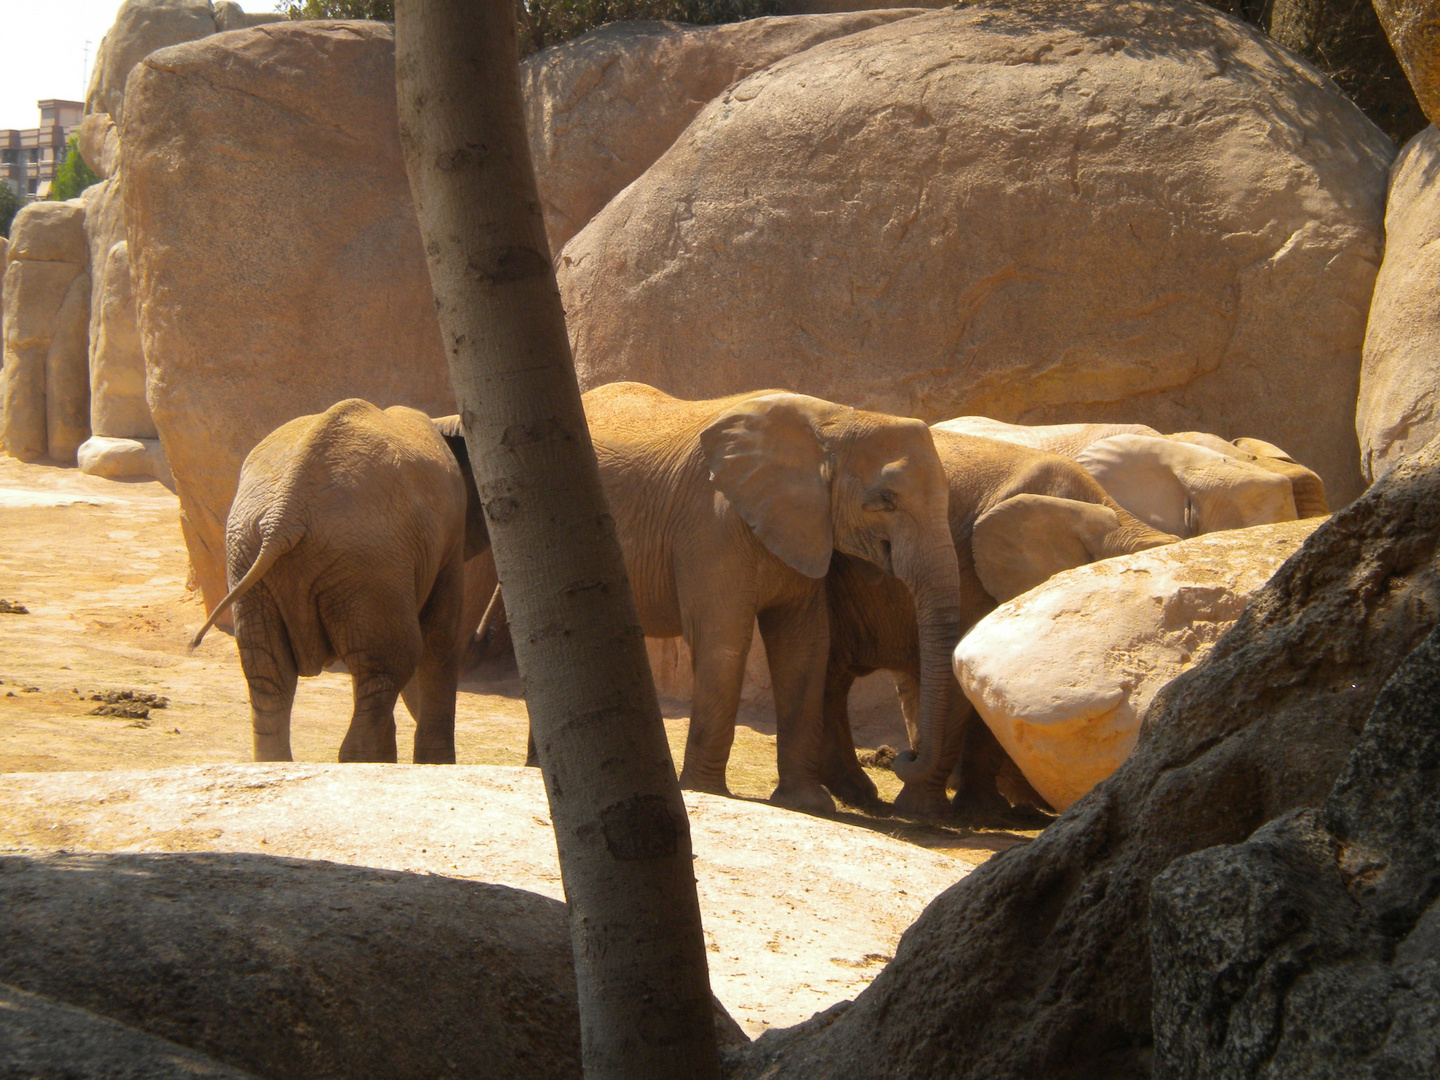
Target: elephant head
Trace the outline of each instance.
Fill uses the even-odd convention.
[[[475,556],[488,550],[490,545],[484,514],[468,452],[460,415],[452,415],[432,420],[436,429],[445,441],[460,468],[466,486],[466,512],[464,557],[467,561]]]
[[[1119,435],[1097,441],[1075,457],[1118,504],[1155,529],[1181,536],[1192,536],[1220,530],[1295,520],[1297,511],[1290,481],[1284,476],[1240,459],[1194,444],[1161,437]]]
[[[921,660],[919,750],[896,761],[894,770],[908,785],[945,773],[946,719],[951,698],[959,692],[948,659],[960,635],[960,580],[949,524],[947,479],[928,427],[922,421],[874,414],[793,393],[767,391],[735,401],[702,432],[700,445],[713,482],[767,548],[783,562],[808,578],[824,578],[834,549],[870,562],[903,581],[912,593],[918,622]]]
[[[1262,440],[1243,438],[1228,442],[1214,435],[1200,432],[1180,432],[1165,436],[1173,440],[1202,446],[1232,458],[1236,458],[1287,478],[1290,483],[1298,517],[1305,518],[1329,515],[1329,510],[1323,482],[1316,473],[1295,461],[1283,449]]]
[[[1118,507],[1036,494],[1022,494],[1011,497],[980,516],[974,524],[972,546],[976,573],[985,589],[999,604],[1029,590],[1057,573],[1095,561],[1176,542],[1179,537],[1154,530]]]

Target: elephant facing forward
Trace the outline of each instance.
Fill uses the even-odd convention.
[[[835,806],[821,783],[821,720],[829,637],[825,577],[835,551],[872,563],[907,583],[917,612],[917,755],[896,765],[906,783],[928,784],[938,767],[949,691],[955,685],[949,661],[960,627],[958,568],[947,522],[947,482],[929,430],[921,421],[869,413],[806,396],[773,390],[708,401],[681,401],[640,383],[615,383],[589,391],[584,404],[607,498],[614,516],[646,636],[686,638],[692,656],[694,695],[681,781],[686,788],[726,793],[725,773],[753,628],[758,621],[771,672],[776,715],[779,782],[771,801],[810,812],[832,812]]]
[[[1118,506],[1085,470],[1068,458],[1016,444],[951,432],[939,426],[931,430],[948,484],[948,518],[960,579],[962,634],[997,605],[1065,569],[1101,559],[1175,542],[1178,538],[1151,528]],[[847,712],[848,693],[855,679],[876,670],[894,671],[910,736],[915,739],[915,680],[920,667],[914,606],[905,584],[858,561],[836,556],[827,579],[831,620],[824,709],[824,783],[834,794],[859,807],[877,802],[876,788],[857,763]],[[938,814],[947,808],[945,780],[960,759],[955,809],[981,814],[1005,812],[1011,805],[996,789],[996,773],[1010,772],[1013,783],[1028,788],[953,680],[948,695],[940,767],[922,784],[907,785],[895,805],[902,812]]]
[[[192,649],[227,608],[235,606],[235,634],[250,697],[256,761],[291,761],[290,718],[298,677],[318,675],[325,664],[341,659],[351,673],[355,708],[339,761],[397,761],[394,706],[401,691],[416,722],[413,756],[416,763],[453,763],[455,702],[459,665],[479,618],[462,625],[464,561],[490,547],[457,417],[435,422],[419,411],[398,406],[383,411],[365,401],[348,398],[320,414],[291,419],[260,442],[245,459],[227,523],[227,565],[231,589],[193,639]]]

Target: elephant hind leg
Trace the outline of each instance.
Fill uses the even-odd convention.
[[[831,794],[852,806],[864,809],[877,810],[883,806],[874,783],[860,765],[855,751],[848,713],[848,695],[856,677],[832,656],[826,675],[825,693],[822,714],[823,723],[820,780]]]
[[[769,663],[776,714],[778,785],[769,800],[775,804],[812,814],[832,814],[836,807],[821,782],[824,696],[829,645],[829,619],[824,588],[816,585],[794,601],[759,612],[758,622]]]
[[[367,593],[351,589],[333,611],[321,608],[322,622],[341,659],[351,673],[354,704],[352,721],[338,753],[340,762],[394,762],[398,761],[394,710],[401,691],[414,676],[422,647],[422,636],[412,597],[379,590]]]
[[[298,681],[298,671],[290,639],[278,605],[263,582],[234,604],[234,615],[237,644],[251,707],[253,757],[255,761],[293,761],[290,739],[291,714]]]
[[[422,645],[418,667],[410,685],[416,700],[414,707],[408,695],[406,700],[416,721],[412,760],[418,764],[453,764],[455,760],[455,709],[459,671],[468,640],[463,640],[461,627],[464,592],[463,564],[458,560],[442,569],[420,614]]]
[[[693,687],[692,707],[680,783],[684,789],[729,795],[726,774],[754,624],[753,608],[741,604],[691,612],[687,621],[686,639],[692,655]]]

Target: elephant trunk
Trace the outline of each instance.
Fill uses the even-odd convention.
[[[914,599],[918,626],[920,700],[917,748],[898,756],[893,765],[896,775],[905,783],[938,787],[940,797],[944,798],[944,784],[959,752],[959,732],[948,730],[951,718],[961,713],[954,707],[960,690],[952,669],[952,655],[961,634],[960,576],[953,545],[937,545],[906,566],[896,566],[897,575],[908,585]]]

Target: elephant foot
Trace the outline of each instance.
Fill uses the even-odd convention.
[[[257,762],[291,762],[293,758],[288,738],[282,738],[275,736],[267,736],[256,733],[253,739],[253,759]]]
[[[793,810],[817,816],[832,816],[835,812],[835,804],[831,797],[820,784],[791,784],[787,785],[782,783],[772,794],[769,800],[772,804]]]
[[[894,811],[908,816],[925,817],[947,816],[952,808],[943,788],[906,784],[896,798],[894,804]]]
[[[453,745],[448,747],[415,747],[412,761],[416,764],[456,764],[456,758],[455,751]]]
[[[845,773],[832,776],[822,776],[822,783],[834,797],[847,805],[873,813],[888,811],[888,807],[879,797],[877,788],[868,776],[861,772],[858,777]]]
[[[704,778],[683,770],[678,782],[683,790],[702,792],[727,797],[733,797],[724,779]]]

